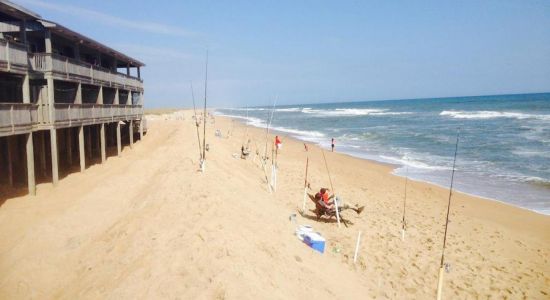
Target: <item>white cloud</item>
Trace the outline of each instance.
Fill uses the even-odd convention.
[[[141,20],[137,21],[130,20],[107,14],[97,11],[70,5],[62,5],[46,2],[39,0],[18,0],[19,3],[32,6],[67,14],[77,17],[91,19],[102,24],[123,27],[130,29],[159,34],[183,37],[194,35],[194,33],[185,29],[179,27],[153,22],[149,22]]]

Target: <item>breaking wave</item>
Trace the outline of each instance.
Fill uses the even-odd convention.
[[[550,115],[540,115],[523,113],[511,112],[487,111],[455,111],[452,110],[448,111],[443,111],[439,114],[442,116],[447,116],[458,119],[485,119],[504,118],[527,119],[550,120]]]
[[[364,116],[371,115],[375,116],[392,115],[396,115],[411,114],[411,112],[390,112],[386,109],[359,109],[349,108],[351,109],[343,108],[339,108],[332,110],[322,110],[307,108],[302,109],[302,113],[310,114],[315,117],[328,117],[351,116]]]
[[[309,131],[290,128],[279,126],[272,126],[270,130],[277,131],[287,133],[295,137],[312,141],[313,140],[325,137],[325,134],[317,131]],[[253,117],[245,117],[237,115],[233,115],[216,112],[217,115],[222,116],[238,119],[244,120],[246,125],[248,125],[260,128],[265,128],[267,124],[266,124],[265,120]]]
[[[429,170],[451,170],[451,168],[443,166],[439,166],[429,165],[423,162],[418,161],[410,159],[405,157],[401,158],[394,157],[382,155],[380,155],[380,159],[381,158],[387,162],[393,163],[397,163],[402,165],[411,167],[413,168]]]

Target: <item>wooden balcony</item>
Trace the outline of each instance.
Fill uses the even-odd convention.
[[[0,39],[0,70],[19,73],[25,73],[28,68],[28,60],[27,51],[25,46],[14,42],[7,41],[3,39]]]
[[[31,131],[34,125],[38,124],[38,106],[30,103],[0,103],[0,136],[3,136],[26,133]]]
[[[120,88],[135,91],[143,91],[143,83],[140,79],[120,73],[111,71],[107,69],[70,58],[54,54],[44,53],[29,54],[29,58],[31,70],[41,72],[52,72],[57,79],[66,80],[78,80],[92,84],[100,84],[115,88]]]
[[[67,127],[120,121],[140,119],[143,112],[141,105],[119,105],[85,104],[64,104],[56,103],[54,106],[55,127]]]

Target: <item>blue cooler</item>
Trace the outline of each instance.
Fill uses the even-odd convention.
[[[304,237],[303,242],[307,244],[308,246],[321,253],[324,253],[325,245],[325,238],[320,235],[319,233],[313,232],[309,232],[304,234]]]

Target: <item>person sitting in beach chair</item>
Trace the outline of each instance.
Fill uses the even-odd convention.
[[[321,205],[330,211],[334,211],[334,194],[330,195],[329,194],[329,189],[327,188],[321,188],[319,192],[315,195],[315,198],[319,203]]]
[[[335,201],[338,205],[338,211],[341,212],[349,209],[355,211],[358,215],[364,210],[364,206],[358,207],[358,204],[354,207],[347,205],[342,205],[342,202],[333,194],[329,196],[329,189],[325,188],[321,188],[319,192],[314,195],[308,193],[309,198],[314,202],[316,207],[313,211],[319,220],[323,216],[331,218],[336,216]]]

